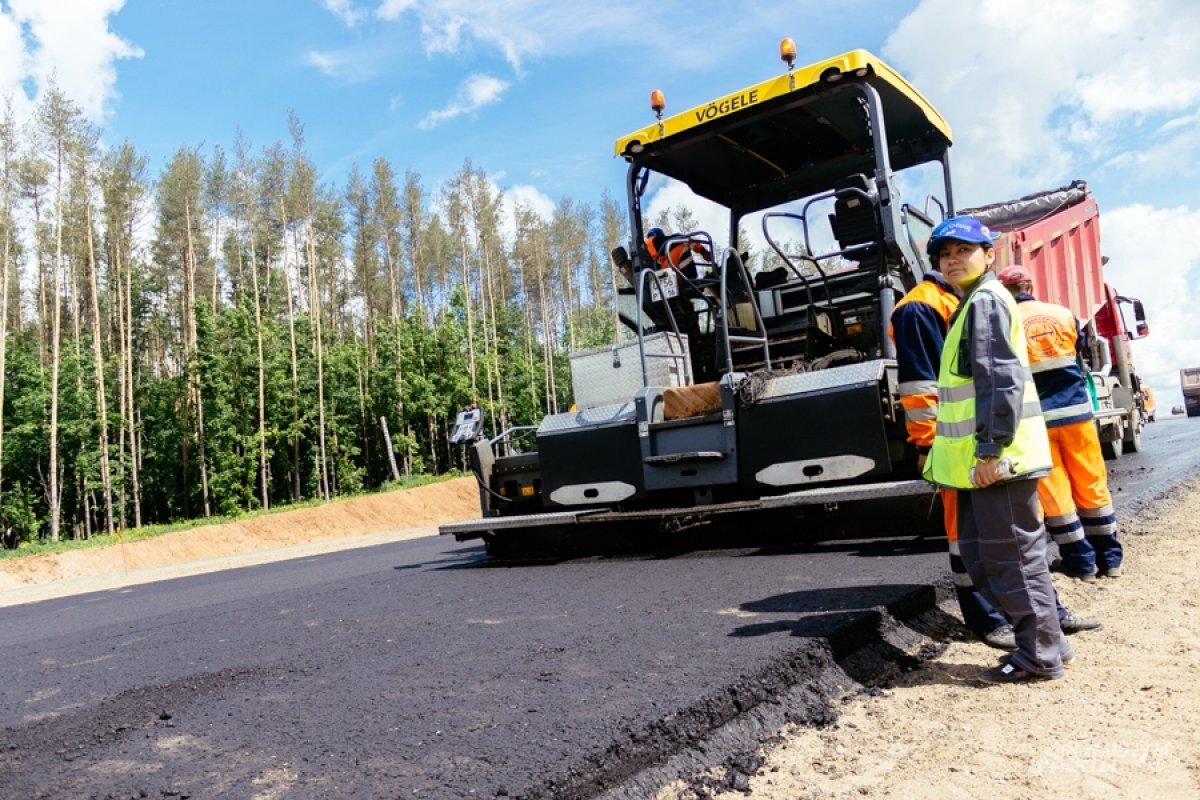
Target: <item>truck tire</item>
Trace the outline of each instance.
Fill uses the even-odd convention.
[[[1188,417],[1193,417],[1200,416],[1200,406],[1189,406],[1186,413]]]

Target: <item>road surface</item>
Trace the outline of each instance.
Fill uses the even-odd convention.
[[[429,538],[0,609],[0,729],[0,797],[595,797],[681,751],[697,751],[703,737],[751,709],[773,707],[797,720],[829,718],[823,699],[873,666],[850,653],[933,606],[936,584],[945,588],[946,557],[940,540],[876,537],[785,549],[731,548],[676,553],[668,556],[577,559],[555,564],[495,566],[477,545]],[[1194,470],[1200,458],[1200,422],[1173,417],[1147,427],[1142,454],[1127,455],[1111,466],[1118,511],[1134,526],[1138,508]]]

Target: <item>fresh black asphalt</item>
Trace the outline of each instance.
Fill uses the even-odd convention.
[[[611,557],[497,566],[475,545],[437,537],[0,609],[0,797],[592,797],[672,754],[761,702],[777,699],[875,636],[882,607],[904,619],[932,607],[935,585],[945,585],[946,559],[943,541],[881,536],[780,549],[736,548],[684,551],[660,557]],[[1127,455],[1113,466],[1118,509],[1133,524],[1141,504],[1196,471],[1200,424],[1176,418],[1148,426],[1143,454]]]

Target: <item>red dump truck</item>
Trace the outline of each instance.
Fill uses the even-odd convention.
[[[1103,268],[1108,259],[1101,254],[1099,207],[1082,180],[1067,186],[1010,201],[957,212],[977,217],[1001,236],[996,242],[998,270],[1017,262],[1032,270],[1037,298],[1068,307],[1082,323],[1088,345],[1082,356],[1091,374],[1100,438],[1105,457],[1114,460],[1126,449],[1140,451],[1140,436],[1147,419],[1145,390],[1135,367],[1129,342],[1149,334],[1142,302],[1119,294],[1105,281]]]

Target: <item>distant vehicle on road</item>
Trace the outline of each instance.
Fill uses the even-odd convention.
[[[1183,415],[1185,412],[1185,407],[1181,405],[1173,406],[1172,413],[1174,415]]]
[[[1183,368],[1180,373],[1181,387],[1185,403],[1186,411],[1188,417],[1200,416],[1200,367]]]

